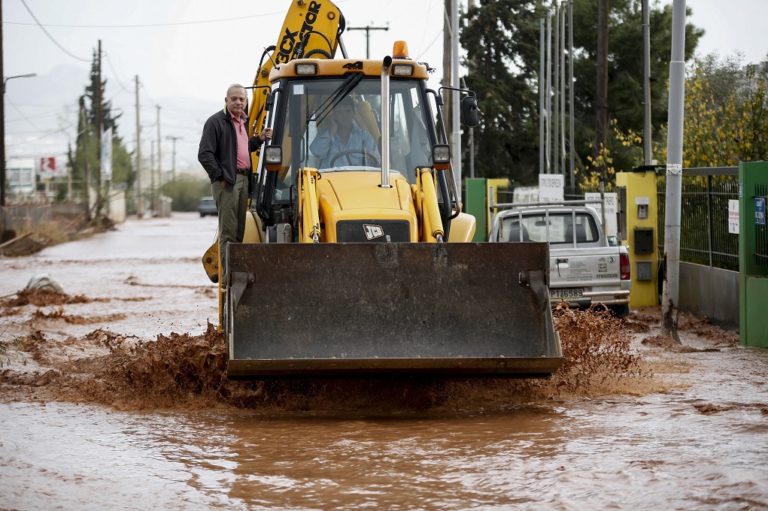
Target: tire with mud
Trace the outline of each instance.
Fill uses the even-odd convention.
[[[617,318],[623,318],[628,316],[630,311],[628,303],[623,305],[617,305],[609,307],[611,311]]]

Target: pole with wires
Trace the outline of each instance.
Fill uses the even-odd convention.
[[[141,136],[140,113],[139,84],[139,78],[137,74],[135,77],[135,101],[136,123],[136,144],[135,157],[136,195],[136,212],[139,219],[143,217],[144,213],[144,207],[141,180]]]
[[[669,80],[668,128],[667,149],[665,211],[665,231],[664,250],[665,274],[662,298],[662,331],[679,343],[678,325],[679,275],[682,173],[684,112],[685,86],[685,64],[684,60],[685,40],[685,0],[673,0],[672,35],[672,43]]]

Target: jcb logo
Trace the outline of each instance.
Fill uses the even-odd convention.
[[[363,226],[366,239],[370,241],[371,240],[384,236],[383,228],[379,225],[368,224],[364,224]]]

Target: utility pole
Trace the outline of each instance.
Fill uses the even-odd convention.
[[[100,214],[102,206],[101,174],[104,163],[102,160],[102,150],[101,143],[103,124],[102,91],[101,68],[102,57],[101,44],[100,38],[98,42],[96,58],[96,88],[94,92],[96,107],[96,151],[99,164],[96,174],[97,193],[96,204],[96,218]]]
[[[607,147],[608,123],[608,33],[609,5],[609,0],[598,0],[597,40],[596,87],[595,110],[596,108],[596,127],[594,148],[595,156],[599,155],[602,148]],[[605,173],[604,162],[601,166],[601,173]],[[601,180],[606,176],[602,175]]]
[[[0,78],[2,78],[2,100],[0,100],[0,207],[6,206],[6,165],[5,142],[5,137],[4,124],[5,120],[4,113],[4,98],[7,82],[12,79],[34,77],[37,73],[30,73],[5,77],[4,73],[3,52],[2,6],[0,1]],[[5,225],[1,225],[0,236],[5,229]]]
[[[3,32],[2,9],[2,1],[0,1],[0,78],[2,78],[2,99],[0,102],[0,208],[4,207],[6,203],[5,191],[6,185],[6,170],[5,147],[5,136],[4,125],[5,121],[4,114],[4,100],[6,79],[4,73],[4,66],[3,57],[4,53],[3,46]],[[3,224],[0,228],[0,236],[4,236],[5,227],[5,214],[0,214],[3,220]],[[0,242],[5,241],[0,237]]]
[[[175,182],[176,162],[176,141],[183,138],[179,136],[166,136],[166,140],[167,139],[172,141],[172,161],[171,180]]]
[[[158,182],[158,188],[162,187],[163,182],[162,177],[162,162],[161,139],[161,129],[160,116],[161,106],[156,104],[157,137],[157,160]]]
[[[648,166],[652,164],[652,137],[651,108],[650,73],[650,41],[649,4],[648,0],[642,0],[643,34],[643,86],[644,108],[643,142],[644,152],[644,165]]]
[[[451,10],[451,4],[452,0],[444,0],[444,7],[443,49],[443,58],[442,62],[443,76],[440,84],[444,87],[450,86],[451,78],[451,44],[452,40],[451,29],[451,20],[449,14]],[[452,111],[451,94],[450,90],[446,89],[443,92],[443,102],[444,122],[447,140],[446,143],[450,144],[450,135],[452,132]]]
[[[568,7],[569,48],[568,52],[569,58],[569,77],[568,81],[569,97],[569,156],[570,188],[574,194],[576,190],[575,181],[575,161],[574,138],[575,127],[574,114],[574,73],[573,64],[574,60],[573,53],[573,0],[569,0]]]
[[[156,192],[155,169],[155,142],[153,139],[150,143],[150,162],[149,166],[150,174],[150,209],[152,213],[152,216],[156,216],[156,210],[155,206],[156,200]]]
[[[545,118],[546,122],[545,147],[545,166],[544,173],[550,173],[551,165],[551,134],[552,130],[551,115],[552,72],[552,28],[551,13],[548,12],[546,22],[546,71],[545,104],[546,114]]]
[[[553,130],[553,136],[552,141],[553,153],[552,164],[554,169],[553,173],[557,175],[560,171],[559,166],[560,161],[559,154],[559,129],[560,125],[559,110],[559,100],[561,95],[559,90],[560,82],[560,9],[555,1],[554,8],[554,15],[555,19],[553,32],[554,40],[554,57],[553,61],[554,71],[554,77],[553,120],[552,124]]]
[[[546,115],[545,108],[545,23],[543,17],[539,21],[539,73],[538,78],[539,100],[539,164],[538,173],[545,173],[545,117]]]
[[[137,74],[135,77],[135,101],[136,123],[136,159],[135,163],[136,181],[136,210],[138,218],[142,218],[144,213],[142,192],[141,185],[141,137],[140,114],[139,89],[139,78]]]
[[[566,42],[565,38],[566,34],[565,28],[566,22],[566,5],[560,5],[560,15],[561,19],[560,24],[560,90],[560,137],[558,142],[560,145],[560,155],[561,157],[559,173],[565,175],[566,171],[565,126],[566,121],[565,112],[566,97],[565,84],[566,71],[565,64],[565,52]]]
[[[387,31],[389,30],[389,26],[380,27],[369,24],[369,25],[358,27],[347,27],[347,31],[356,30],[364,30],[366,33],[366,59],[370,59],[370,31],[375,30],[380,30]]]
[[[680,250],[682,168],[685,88],[685,64],[684,60],[685,44],[685,0],[673,0],[672,41],[669,80],[667,157],[666,174],[664,259],[666,272],[663,285],[662,302],[662,331],[679,343],[678,326],[679,274]]]
[[[452,42],[451,49],[452,71],[451,75],[452,99],[452,134],[453,140],[452,149],[454,153],[452,161],[454,179],[458,196],[460,202],[462,195],[462,153],[460,117],[460,93],[456,89],[460,88],[459,75],[459,35],[458,12],[458,0],[452,0],[451,19],[451,32]]]

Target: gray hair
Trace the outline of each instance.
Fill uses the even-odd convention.
[[[232,90],[232,89],[239,88],[244,89],[245,91],[245,87],[242,85],[238,83],[233,83],[227,88],[226,97],[229,97],[229,95]]]

